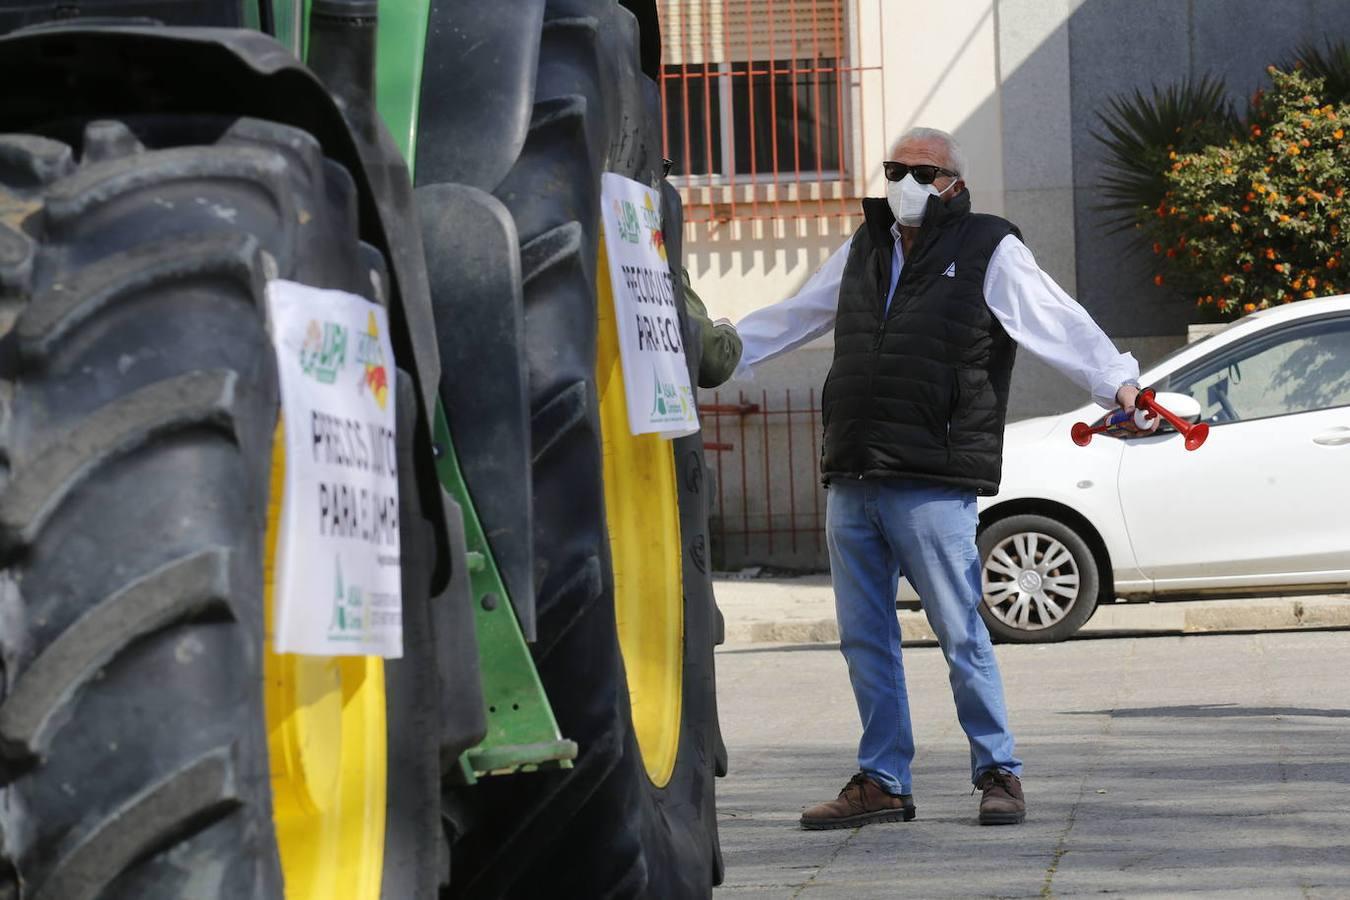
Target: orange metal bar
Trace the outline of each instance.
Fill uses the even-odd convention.
[[[767,408],[767,390],[762,388],[762,405],[761,428],[763,459],[765,500],[766,510],[766,524],[768,532],[768,552],[773,553],[773,493],[770,460],[768,421]]]
[[[815,387],[811,387],[809,395],[809,401],[808,405],[810,418],[810,430],[812,442],[812,461],[819,460],[817,444],[816,412]],[[823,530],[820,523],[819,490],[813,490],[813,512],[814,530],[816,534],[816,548],[818,553],[821,548],[821,534]]]
[[[835,76],[836,84],[837,105],[835,111],[838,136],[838,147],[837,166],[842,197],[849,196],[846,183],[844,153],[844,129],[843,125],[844,105],[844,76],[842,71],[837,71]],[[842,28],[842,17],[843,7],[842,2],[834,10],[834,57],[837,70],[845,57],[843,51]]]
[[[818,70],[820,57],[820,32],[818,10],[818,4],[812,3],[812,12],[813,68],[813,75],[812,79],[814,96],[813,100],[815,132],[815,150],[817,169],[818,214],[823,216],[825,212],[823,182],[823,156],[820,93],[820,75]]]
[[[745,415],[760,412],[759,404],[747,403],[741,405],[723,404],[716,402],[712,404],[702,404],[699,408],[700,414],[713,416],[732,415]]]
[[[795,481],[794,473],[795,463],[793,451],[793,436],[791,398],[791,389],[786,389],[785,404],[788,460],[787,467],[789,482],[789,513],[788,522],[792,530],[791,535],[792,549],[795,555],[797,550],[796,527]]]
[[[776,218],[779,214],[779,171],[780,165],[778,141],[777,86],[776,43],[774,7],[774,0],[767,0],[767,12],[769,20],[769,79],[771,158],[771,167],[773,183],[772,202],[773,214]]]
[[[711,186],[714,179],[712,118],[711,111],[711,93],[712,81],[709,69],[710,45],[710,14],[711,4],[710,0],[703,0],[700,8],[703,19],[702,52],[704,63],[703,83],[704,91],[705,143],[707,172],[706,179],[711,196]]]
[[[748,533],[749,529],[748,514],[748,486],[746,456],[742,452],[741,459],[742,527],[747,533],[745,544],[745,552],[749,553],[749,540]],[[746,445],[745,436],[745,418],[741,417],[738,421],[739,433],[738,443],[743,449]],[[738,402],[742,404],[746,402],[743,392],[738,392]]]
[[[881,91],[882,126],[883,140],[890,140],[890,135],[887,129],[886,80],[883,73],[877,77],[881,83],[880,91]],[[885,3],[878,4],[877,21],[880,45],[879,50],[879,59],[886,59],[884,15]],[[889,154],[891,147],[885,147],[883,151]],[[864,172],[864,183],[869,173]]]
[[[721,0],[722,6],[723,57],[729,69],[722,75],[727,79],[726,83],[729,92],[734,94],[734,82],[730,68],[733,55],[731,51],[729,34],[730,0]],[[734,181],[734,177],[727,177],[726,182],[731,185],[729,192],[730,196],[729,217],[733,220],[737,218],[737,202]],[[734,149],[730,159],[724,159],[724,175],[734,172]],[[728,105],[729,112],[723,121],[729,121],[735,110]],[[715,218],[715,209],[709,208],[709,220]]]
[[[790,65],[792,120],[792,139],[793,169],[797,191],[797,207],[801,206],[801,170],[800,147],[800,109],[798,95],[799,59],[797,44],[797,3],[789,3],[789,23],[791,31],[791,61]]]
[[[757,172],[756,145],[755,127],[754,64],[752,59],[745,62],[748,105],[748,113],[750,125],[748,131],[750,142],[750,179],[752,214],[757,221],[759,216],[758,201],[758,193],[756,188]],[[750,20],[751,7],[749,0],[746,0],[745,6],[747,24]],[[747,51],[747,56],[752,55]]]
[[[663,65],[660,75],[659,85],[662,96],[662,148],[664,157],[670,158],[669,139],[668,86],[668,78]]]
[[[690,44],[688,6],[685,6],[681,20],[681,42],[683,50],[681,57],[681,81],[683,128],[683,152],[682,165],[685,170],[681,173],[688,179],[693,168],[692,161],[689,92],[689,54]]]

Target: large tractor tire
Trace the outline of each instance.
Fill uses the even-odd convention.
[[[437,873],[435,729],[394,729],[434,718],[434,697],[414,686],[435,683],[430,648],[412,634],[405,659],[295,657],[270,652],[270,580],[284,451],[278,441],[278,380],[263,307],[265,281],[276,277],[373,296],[387,280],[380,253],[359,241],[353,179],[304,132],[268,122],[175,116],[55,125],[44,135],[0,135],[0,452],[5,462],[0,492],[0,898],[96,898],[411,898],[434,894]],[[410,622],[422,621],[425,585],[404,583]],[[430,568],[424,559],[405,569],[405,581],[418,581]],[[409,391],[400,390],[400,420],[410,422]]]
[[[564,737],[577,741],[580,753],[572,769],[482,780],[473,788],[451,789],[453,857],[450,894],[457,897],[707,897],[721,874],[714,804],[714,773],[726,760],[717,729],[713,669],[717,620],[706,569],[702,450],[690,439],[677,443],[628,435],[607,273],[600,252],[600,175],[608,169],[654,185],[661,173],[658,88],[639,68],[637,21],[612,0],[560,0],[545,5],[529,128],[514,164],[498,183],[484,184],[509,210],[519,239],[523,294],[523,353],[530,429],[536,641],[531,649]],[[470,346],[454,356],[444,352],[446,369],[476,370]],[[438,327],[459,328],[475,311],[457,307]],[[679,230],[678,198],[666,199],[666,231]],[[419,186],[434,185],[437,167],[419,162]],[[678,241],[671,272],[678,284]],[[460,171],[487,171],[492,167],[463,165]]]

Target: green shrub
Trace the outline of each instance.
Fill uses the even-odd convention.
[[[1107,173],[1101,180],[1102,209],[1112,214],[1109,220],[1117,231],[1136,226],[1142,211],[1154,208],[1166,189],[1166,173],[1173,155],[1195,151],[1213,143],[1223,143],[1240,133],[1242,125],[1232,110],[1222,81],[1205,77],[1197,81],[1188,80],[1164,89],[1154,88],[1150,96],[1138,91],[1109,100],[1108,111],[1100,116],[1107,133],[1093,135],[1107,147]]]
[[[1345,186],[1350,179],[1350,143],[1343,138],[1350,125],[1350,104],[1332,105],[1321,101],[1322,80],[1308,78],[1301,71],[1282,72],[1271,67],[1272,89],[1255,97],[1244,138],[1175,157],[1165,173],[1166,192],[1143,223],[1163,264],[1154,281],[1161,284],[1169,278],[1202,305],[1228,316],[1282,303],[1340,292],[1345,285],[1342,230],[1350,205]]]
[[[1114,102],[1103,141],[1111,148],[1113,175],[1107,182],[1105,208],[1116,214],[1117,222],[1132,225],[1156,258],[1155,284],[1178,288],[1201,308],[1203,318],[1225,319],[1281,303],[1350,291],[1343,230],[1350,213],[1350,144],[1344,137],[1350,126],[1350,82],[1329,91],[1326,80],[1347,57],[1343,46],[1325,51],[1301,50],[1303,56],[1318,52],[1317,64],[1268,69],[1271,89],[1255,93],[1244,122],[1231,115],[1211,81],[1184,85],[1170,94],[1154,91],[1154,99],[1163,98],[1152,116],[1143,116],[1144,96]],[[1166,128],[1172,128],[1172,139],[1164,141]]]

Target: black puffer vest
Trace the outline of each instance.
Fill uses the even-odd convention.
[[[964,191],[945,204],[931,197],[918,238],[905,261],[889,311],[883,316],[891,275],[894,215],[885,199],[863,200],[864,223],[855,234],[842,279],[835,329],[835,354],[822,396],[824,427],[822,471],[825,481],[842,478],[917,478],[971,488],[980,494],[996,493],[1001,475],[1001,454],[1010,379],[1016,347],[985,304],[983,286],[987,265],[998,244],[1009,234],[1021,236],[1014,225],[996,216],[970,213],[969,194]]]

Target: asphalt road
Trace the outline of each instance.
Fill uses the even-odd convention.
[[[1114,639],[997,648],[1022,759],[1029,815],[1025,825],[984,829],[975,824],[978,797],[970,796],[967,744],[956,721],[944,663],[937,648],[907,648],[905,658],[918,749],[914,785],[918,819],[837,832],[802,832],[795,823],[803,807],[835,795],[854,770],[859,726],[842,659],[836,647],[726,647],[717,656],[721,716],[732,772],[718,783],[719,829],[728,873],[716,897],[976,897],[1151,896],[1350,897],[1350,631]]]

